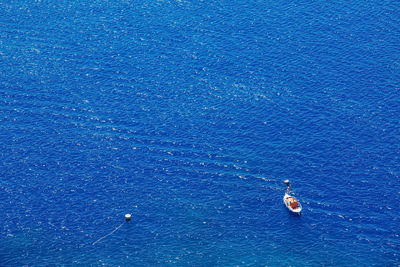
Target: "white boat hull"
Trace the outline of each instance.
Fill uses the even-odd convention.
[[[283,198],[283,201],[286,207],[292,212],[296,214],[300,214],[301,213],[302,207],[300,203],[298,201],[298,207],[294,208],[291,207],[289,203],[290,199],[293,198],[293,197],[286,193],[285,194]]]

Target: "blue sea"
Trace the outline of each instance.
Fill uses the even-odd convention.
[[[398,266],[400,262],[400,6],[396,0],[349,1],[215,0],[0,0],[0,266]],[[284,179],[289,179],[294,193],[304,207],[301,217],[291,214],[283,204]],[[132,214],[132,221],[124,222],[126,213]]]

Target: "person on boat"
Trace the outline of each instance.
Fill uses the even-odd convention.
[[[289,194],[290,194],[290,184],[288,183],[286,183],[287,187],[287,189],[286,193]]]

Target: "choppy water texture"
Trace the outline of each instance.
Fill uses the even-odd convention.
[[[400,103],[400,15],[398,1],[274,1],[242,0],[220,1],[88,0],[66,1],[0,0],[0,266],[41,265],[191,265],[195,266],[270,265],[348,265],[398,265],[400,261],[400,166],[400,136],[399,125]],[[291,215],[283,205],[284,179],[291,179],[296,195],[305,207],[301,217]],[[93,246],[94,241],[109,233],[124,221],[124,213],[132,213],[134,219]]]

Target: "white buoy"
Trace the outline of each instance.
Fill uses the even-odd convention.
[[[131,214],[125,214],[125,219],[127,222],[131,220]]]
[[[285,184],[289,184],[289,180],[287,179],[285,180],[284,181]]]

